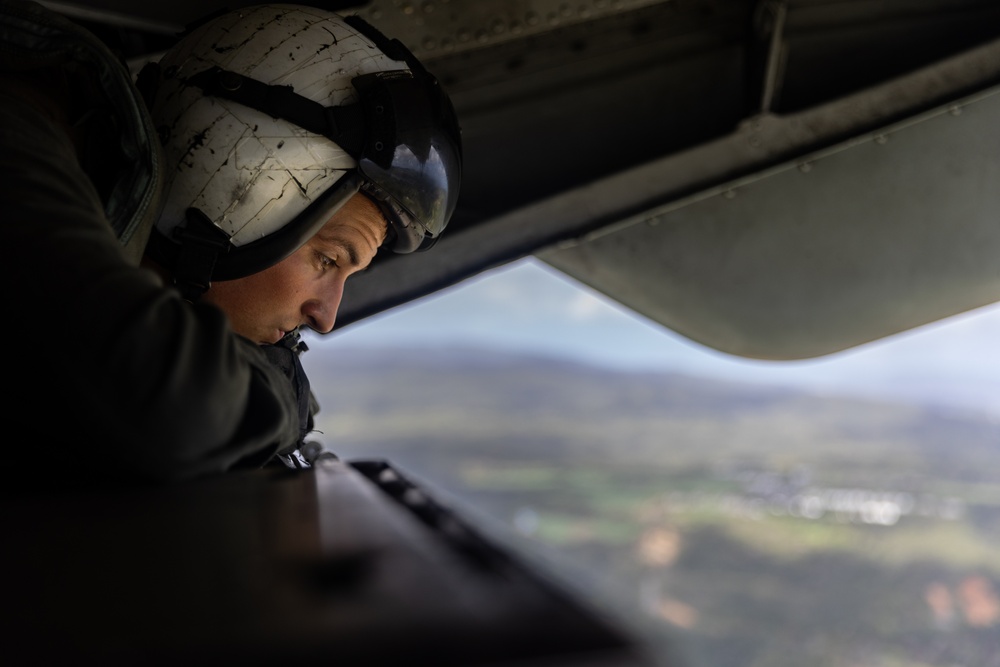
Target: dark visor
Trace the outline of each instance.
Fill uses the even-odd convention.
[[[363,189],[379,202],[396,234],[390,245],[395,252],[407,253],[418,249],[425,241],[440,236],[456,207],[461,177],[461,152],[457,121],[450,103],[433,80],[403,70],[377,73],[355,78],[353,83],[360,96],[367,123],[366,143],[359,161],[359,170],[367,182]]]

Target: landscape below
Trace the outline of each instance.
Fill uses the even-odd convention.
[[[487,352],[339,349],[303,359],[321,406],[317,438],[342,459],[385,459],[423,482],[439,498],[506,541],[592,605],[616,617],[648,644],[663,664],[692,667],[877,666],[1000,666],[1000,430],[1000,423],[986,415],[700,379],[669,374],[620,372],[548,359]]]

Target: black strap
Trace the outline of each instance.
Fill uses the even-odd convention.
[[[350,15],[343,17],[345,22],[371,41],[379,50],[389,58],[393,60],[405,63],[414,71],[425,75],[426,71],[422,64],[404,44],[395,38],[390,39],[369,23],[357,15]]]
[[[365,119],[360,105],[354,104],[335,107],[327,107],[294,92],[293,86],[270,85],[218,67],[212,67],[189,78],[188,82],[201,88],[205,94],[231,100],[268,114],[274,118],[281,118],[314,133],[328,137],[356,159],[360,158],[365,138]]]
[[[211,279],[218,257],[228,252],[231,245],[229,236],[213,224],[203,212],[195,208],[189,208],[186,213],[187,225],[176,230],[175,237],[179,244],[174,271],[174,280],[183,297],[189,301],[196,301],[211,285]]]

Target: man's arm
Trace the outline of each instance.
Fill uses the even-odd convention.
[[[29,437],[47,434],[46,456],[12,457],[15,464],[26,460],[75,470],[157,478],[184,478],[227,470],[240,465],[261,465],[278,449],[297,443],[299,429],[296,400],[288,379],[272,366],[257,346],[231,333],[223,314],[212,306],[189,304],[153,274],[128,261],[106,219],[101,199],[77,161],[74,145],[65,132],[21,97],[0,94],[0,275],[5,286],[8,368],[14,396],[8,407],[8,427],[29,429]]]

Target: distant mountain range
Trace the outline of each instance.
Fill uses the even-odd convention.
[[[597,461],[616,466],[664,466],[677,468],[743,461],[777,468],[805,464],[847,475],[923,475],[967,481],[994,481],[1000,466],[1000,423],[983,416],[908,404],[805,393],[798,390],[712,380],[669,373],[617,371],[555,359],[472,349],[334,348],[308,352],[303,361],[322,409],[318,423],[328,447],[345,455],[412,456],[415,452],[444,461],[472,457],[501,460]]]

